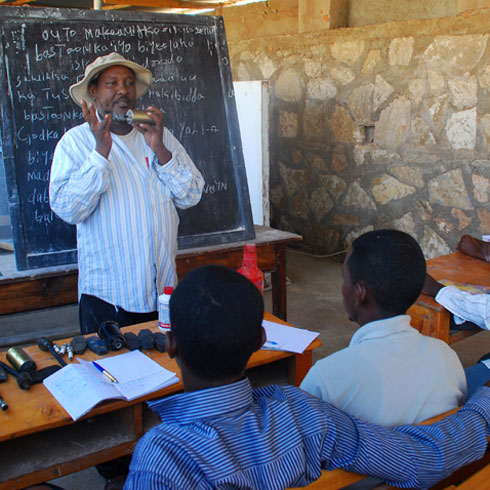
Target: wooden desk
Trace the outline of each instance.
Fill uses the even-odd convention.
[[[150,428],[159,422],[157,418],[146,406],[144,401],[173,394],[183,389],[181,382],[131,402],[116,400],[104,402],[96,407],[84,417],[74,422],[42,384],[34,385],[27,391],[20,390],[10,375],[8,382],[0,386],[0,393],[9,405],[9,410],[0,413],[0,489],[11,490],[46,481],[131,453],[140,437]],[[253,354],[246,368],[248,369],[287,359],[291,383],[298,385],[312,364],[312,350],[320,346],[322,342],[317,338],[302,355],[279,351],[261,350]],[[38,369],[55,363],[51,355],[33,346],[25,349],[36,362]],[[177,364],[164,353],[152,350],[144,352],[166,368],[180,375]],[[157,322],[150,322],[129,327],[124,330],[137,332],[142,328],[150,328],[157,332]],[[89,360],[98,358],[88,350],[82,357]],[[282,322],[270,314],[266,314],[266,319]],[[5,353],[0,353],[0,359],[5,362]],[[110,353],[114,356],[120,352]]]
[[[286,244],[303,239],[299,235],[263,226],[255,226],[256,236],[255,240],[182,250],[178,252],[176,260],[177,272],[179,279],[192,269],[205,264],[221,264],[237,270],[241,265],[244,243],[256,243],[259,267],[264,272],[271,272],[272,290],[272,306],[273,314],[287,321],[286,280]],[[15,270],[14,254],[0,255],[0,271],[3,275],[0,279],[0,315],[4,315],[37,309],[76,303],[78,296],[78,270],[76,264],[28,271],[19,271]]]
[[[490,264],[462,253],[457,252],[427,260],[428,272],[437,280],[446,279],[462,283],[468,283],[476,285],[490,286]],[[439,338],[450,344],[480,331],[479,330],[467,331],[462,330],[450,334],[450,313],[443,307],[436,302],[434,298],[421,294],[414,305],[407,311],[411,318],[411,325],[423,334]]]

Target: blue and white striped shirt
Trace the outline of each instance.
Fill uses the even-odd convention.
[[[432,485],[458,468],[483,456],[490,433],[490,388],[483,388],[456,414],[432,426],[406,426],[390,429],[361,421],[312,396],[293,386],[273,386],[252,390],[247,378],[238,382],[214,388],[182,394],[148,403],[164,422],[147,432],[138,443],[132,460],[125,490],[160,489],[264,489],[271,490],[308,485],[319,477],[322,469],[342,468],[382,478],[401,487],[424,487]]]
[[[171,161],[161,167],[155,160],[153,151],[143,142],[149,153],[140,157],[148,160],[149,168],[144,162],[138,162],[121,138],[112,134],[113,143],[108,160],[95,151],[95,139],[87,122],[68,131],[57,144],[52,163],[49,191],[51,208],[64,221],[77,225],[79,280],[79,294],[89,294],[131,312],[148,312],[157,310],[157,298],[164,286],[176,284],[175,259],[177,248],[177,232],[179,220],[176,207],[183,208],[191,207],[199,202],[204,184],[203,178],[178,140],[166,128],[164,132],[164,144],[172,154]],[[139,132],[137,138],[145,138]]]

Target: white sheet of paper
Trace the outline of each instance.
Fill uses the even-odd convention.
[[[263,320],[262,325],[266,332],[267,340],[263,347],[264,349],[281,350],[297,353],[302,353],[315,338],[319,336],[319,332],[315,332],[304,329],[301,329],[289,326],[266,320]]]

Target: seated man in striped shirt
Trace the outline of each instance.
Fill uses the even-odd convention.
[[[264,308],[261,293],[248,279],[225,267],[210,265],[190,271],[176,288],[170,300],[171,330],[167,334],[167,348],[170,356],[175,357],[180,367],[185,393],[148,403],[163,421],[140,438],[133,456],[124,490],[218,488],[273,490],[308,485],[319,477],[322,469],[342,468],[382,478],[391,483],[408,487],[428,487],[463,465],[483,457],[490,432],[490,388],[482,387],[458,413],[431,426],[406,426],[390,429],[363,422],[308,394],[293,386],[270,386],[253,390],[244,373],[249,357],[265,342],[265,332],[261,325]]]
[[[137,101],[152,85],[152,72],[114,52],[98,58],[86,67],[83,79],[70,87],[70,96],[82,109],[86,122],[69,130],[57,144],[52,162],[49,192],[51,209],[64,221],[77,225],[80,327],[83,334],[96,332],[102,321],[113,320],[124,326],[156,319],[157,299],[166,285],[176,284],[175,257],[177,250],[177,231],[179,219],[175,208],[187,208],[199,203],[204,183],[202,176],[181,144],[164,125],[162,112],[154,106],[147,107],[147,123],[131,124],[127,120],[128,111],[134,109]]]

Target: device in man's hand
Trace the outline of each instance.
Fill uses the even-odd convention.
[[[154,120],[149,116],[145,110],[131,110],[131,109],[127,111],[125,118],[128,124],[139,124],[143,123],[146,124],[155,125]]]
[[[155,125],[154,120],[148,115],[146,110],[133,110],[129,109],[126,114],[119,114],[115,112],[111,115],[114,120],[125,122],[131,125],[144,123],[145,124]]]

